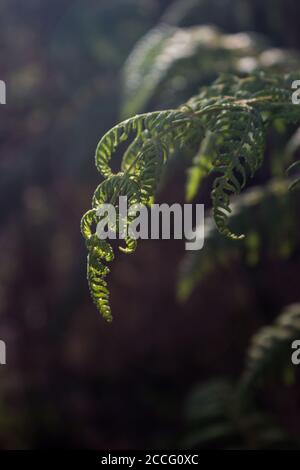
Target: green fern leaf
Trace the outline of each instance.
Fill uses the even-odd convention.
[[[202,88],[201,92],[179,108],[137,115],[118,124],[105,134],[98,144],[96,152],[96,167],[105,179],[96,190],[92,201],[93,213],[88,212],[82,223],[82,229],[90,255],[100,250],[99,261],[102,257],[100,245],[94,240],[96,236],[91,227],[92,223],[99,222],[98,212],[106,202],[114,205],[119,215],[118,200],[119,196],[127,196],[130,204],[141,203],[151,205],[164,167],[169,157],[180,149],[200,148],[200,155],[194,159],[194,168],[190,171],[189,196],[194,196],[197,191],[203,175],[203,168],[215,175],[211,194],[213,217],[219,232],[233,240],[243,239],[244,234],[235,234],[228,225],[230,210],[230,196],[239,194],[249,180],[262,165],[267,130],[279,120],[287,124],[300,122],[300,108],[292,104],[290,97],[291,81],[295,78],[296,74],[279,76],[258,73],[242,79],[228,74],[221,77],[209,87]],[[125,146],[120,173],[114,174],[110,166],[112,155]],[[137,247],[133,240],[126,238],[126,247],[120,251],[131,252]],[[100,285],[101,297],[108,304],[107,294]],[[95,300],[97,283],[93,283],[92,293]],[[93,269],[98,269],[93,258],[89,262]],[[101,268],[97,274],[97,281],[104,276]],[[106,307],[102,307],[102,313],[108,316]],[[130,218],[125,223],[128,228]]]

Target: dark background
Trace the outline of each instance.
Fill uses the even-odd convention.
[[[95,168],[93,155],[98,141],[103,133],[119,120],[122,89],[120,72],[125,60],[137,40],[157,23],[172,2],[153,0],[48,0],[2,0],[0,8],[0,78],[7,83],[7,105],[1,106],[0,147],[0,338],[7,343],[7,366],[0,366],[0,448],[71,448],[121,449],[173,447],[177,444],[183,431],[182,409],[186,396],[196,383],[218,376],[237,377],[243,367],[245,351],[251,336],[257,327],[271,320],[286,304],[299,300],[300,253],[288,260],[261,264],[254,277],[240,264],[225,272],[216,272],[183,306],[176,301],[175,288],[178,264],[184,252],[183,243],[176,241],[145,241],[140,243],[136,253],[130,257],[121,254],[113,267],[110,277],[113,324],[107,325],[97,312],[90,298],[86,280],[86,252],[79,228],[80,217],[89,207],[93,191],[100,180]],[[250,30],[264,33],[275,46],[300,48],[300,3],[296,0],[274,1],[220,1],[207,6],[205,15],[196,13],[178,22],[182,25],[213,23],[227,32]],[[299,390],[295,387],[287,391],[277,390],[265,404],[295,435],[300,429]],[[157,200],[169,202],[183,200],[183,175],[178,175],[164,189]]]

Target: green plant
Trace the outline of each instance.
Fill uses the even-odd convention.
[[[186,301],[197,286],[218,268],[226,269],[237,261],[242,260],[244,265],[249,269],[253,268],[258,265],[264,253],[264,260],[281,259],[287,259],[295,250],[298,244],[300,227],[298,218],[299,198],[298,192],[289,190],[289,180],[275,179],[266,185],[250,188],[232,202],[231,207],[232,211],[229,217],[231,227],[238,232],[246,233],[248,237],[242,242],[234,243],[226,237],[221,236],[214,223],[213,217],[207,217],[205,223],[205,246],[203,250],[189,252],[184,256],[179,270],[177,295],[180,301]]]
[[[266,48],[264,39],[258,35],[245,33],[239,34],[224,34],[214,27],[208,26],[196,26],[189,28],[179,28],[162,24],[152,29],[139,41],[126,61],[123,72],[124,82],[122,116],[127,117],[146,109],[155,98],[161,106],[169,106],[174,101],[187,99],[191,94],[191,90],[196,91],[200,85],[212,82],[218,75],[218,71],[244,73],[243,65],[245,62],[243,58],[247,57],[253,69],[263,66],[260,56]]]
[[[286,372],[289,380],[291,370],[291,345],[294,340],[299,338],[300,334],[300,304],[292,304],[285,308],[272,325],[261,328],[253,337],[247,354],[246,367],[243,376],[243,387],[257,387],[269,375],[275,372],[277,376],[281,373]]]
[[[185,430],[180,447],[202,449],[241,449],[255,450],[287,449],[294,448],[298,445],[293,438],[278,424],[271,414],[264,411],[258,407],[253,398],[240,392],[239,382],[234,383],[224,379],[215,379],[195,387],[188,396],[184,408]]]
[[[248,74],[260,70],[272,71],[274,73],[282,73],[297,69],[299,65],[299,55],[294,51],[270,47],[267,40],[264,36],[254,33],[246,33],[226,34],[212,26],[205,25],[182,28],[172,26],[162,23],[148,32],[136,45],[126,61],[123,72],[123,88],[122,117],[127,117],[147,109],[157,104],[161,107],[170,107],[176,103],[185,101],[202,86],[210,83],[218,77],[219,73]]]
[[[114,204],[118,213],[118,197],[124,195],[128,197],[129,204],[140,203],[151,205],[164,166],[170,156],[178,149],[193,149],[196,155],[189,171],[187,187],[190,198],[197,193],[203,178],[210,173],[215,174],[211,193],[213,218],[220,233],[233,240],[240,240],[244,238],[244,233],[234,234],[228,225],[228,216],[231,212],[230,199],[231,195],[238,195],[262,164],[267,133],[270,128],[300,123],[300,108],[291,102],[291,83],[299,74],[276,75],[259,72],[243,78],[230,75],[223,75],[209,87],[202,88],[199,93],[179,108],[137,115],[122,122],[107,132],[99,142],[96,152],[96,167],[105,179],[97,188],[93,196],[92,207],[82,218],[81,227],[88,251],[88,261],[87,276],[92,297],[98,309],[107,321],[112,320],[106,277],[110,269],[104,264],[113,260],[113,252],[110,243],[99,239],[95,232],[95,225],[100,221],[96,211],[105,203]],[[110,167],[111,156],[127,142],[122,158],[121,171],[115,174]],[[125,238],[126,247],[120,249],[130,254],[136,248],[136,240]],[[127,226],[131,220],[127,219]]]
[[[246,364],[238,380],[232,382],[222,379],[212,380],[193,388],[186,400],[184,410],[184,414],[186,425],[183,441],[184,447],[211,448],[217,447],[226,448],[245,449],[299,448],[299,442],[292,437],[276,422],[271,413],[262,410],[256,395],[259,388],[271,377],[281,378],[287,385],[291,384],[294,371],[291,365],[291,345],[294,339],[299,338],[300,328],[300,303],[287,306],[271,325],[263,326],[251,339],[249,348],[246,355]]]

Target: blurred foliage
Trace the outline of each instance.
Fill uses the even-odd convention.
[[[299,13],[299,5],[297,1],[293,0],[175,0],[162,16],[161,21],[172,25],[181,26],[188,26],[201,24],[213,24],[229,32],[251,31],[255,31],[266,34],[278,44],[285,46],[292,47],[296,46],[299,39],[299,29],[296,21],[293,21],[294,16]]]
[[[253,337],[247,355],[247,362],[246,369],[243,376],[244,387],[257,387],[266,376],[271,373],[279,378],[281,373],[286,372],[286,377],[290,382],[294,377],[294,369],[291,363],[291,346],[294,340],[299,339],[300,323],[300,304],[294,304],[289,306],[281,313],[273,324],[260,329]]]
[[[282,72],[299,68],[300,57],[296,52],[273,48],[267,48],[267,40],[262,36],[252,33],[223,34],[212,26],[196,26],[189,28],[177,28],[162,24],[149,32],[136,46],[126,62],[124,70],[124,102],[122,112],[122,117],[127,117],[143,110],[148,109],[153,102],[161,108],[173,107],[176,103],[187,100],[201,85],[210,83],[221,73],[230,73],[243,74],[252,73],[257,70],[269,70]]]
[[[178,298],[185,301],[201,281],[211,274],[217,268],[227,269],[236,259],[242,259],[244,264],[250,270],[259,263],[264,263],[271,259],[277,258],[288,259],[299,246],[299,236],[300,230],[298,217],[299,209],[299,193],[289,191],[287,181],[275,180],[263,187],[253,187],[236,198],[232,204],[232,211],[229,218],[232,229],[237,233],[246,233],[247,236],[244,241],[235,242],[220,235],[211,217],[206,219],[205,226],[205,249],[187,253],[182,262],[178,284]]]
[[[245,369],[240,378],[235,384],[223,379],[214,380],[194,388],[187,400],[185,406],[186,434],[183,443],[184,447],[193,448],[249,449],[253,450],[262,449],[266,450],[275,449],[299,449],[300,444],[299,439],[291,436],[281,424],[275,422],[270,412],[266,413],[257,399],[255,389],[272,374],[278,380],[283,379],[287,385],[291,385],[291,377],[295,379],[294,370],[291,364],[291,345],[294,339],[299,338],[299,330],[300,326],[299,317],[299,303],[287,307],[272,325],[260,329],[253,337],[247,355]]]
[[[259,409],[252,401],[240,396],[235,386],[228,381],[219,379],[205,384],[194,389],[187,401],[185,411],[187,432],[182,444],[184,448],[203,449],[251,450],[294,449],[299,447],[280,425],[274,422],[271,416]]]

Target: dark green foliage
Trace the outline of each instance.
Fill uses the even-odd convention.
[[[290,190],[292,190],[299,189],[300,185],[300,177],[298,176],[296,176],[296,177],[293,181],[290,186]],[[292,173],[296,170],[296,171],[300,169],[300,161],[296,161],[289,167],[287,171],[291,174]]]
[[[205,280],[208,275],[218,268],[227,268],[237,260],[242,259],[249,268],[258,264],[263,252],[265,259],[281,258],[285,259],[293,253],[299,242],[300,227],[298,219],[299,201],[299,194],[288,190],[289,185],[288,181],[280,180],[273,180],[267,186],[250,188],[232,202],[230,218],[230,224],[235,231],[248,234],[243,242],[235,243],[225,237],[221,236],[215,225],[212,217],[207,218],[205,222],[205,249],[198,251],[190,252],[185,255],[179,272],[178,293],[178,298],[183,301],[189,297],[198,284]]]
[[[202,86],[211,83],[221,73],[248,74],[260,70],[265,70],[282,73],[297,69],[299,65],[299,56],[295,51],[276,49],[272,49],[264,37],[253,33],[224,34],[216,28],[211,26],[196,26],[188,28],[179,28],[162,23],[147,33],[136,45],[126,62],[124,69],[124,83],[122,116],[127,117],[147,109],[156,102],[160,107],[168,107],[187,99]]]
[[[251,400],[240,395],[238,387],[228,381],[219,379],[207,383],[195,388],[186,401],[185,414],[187,432],[182,444],[183,448],[211,449],[215,448],[222,449],[254,449],[290,448],[292,442],[290,437],[275,423],[267,413],[258,411]]]
[[[272,325],[261,328],[253,337],[247,355],[247,361],[245,373],[243,374],[244,387],[256,386],[270,373],[275,372],[277,376],[282,373],[285,367],[291,367],[292,342],[300,337],[300,304],[295,304],[287,307],[279,317],[275,321]]]
[[[228,216],[231,211],[229,198],[233,195],[238,195],[263,162],[266,133],[275,123],[281,122],[285,124],[300,122],[300,108],[291,102],[291,84],[298,74],[277,76],[261,72],[244,78],[228,75],[222,76],[209,87],[205,87],[185,104],[174,110],[159,111],[135,116],[120,123],[106,133],[100,141],[96,151],[96,167],[105,179],[96,189],[93,199],[93,212],[83,217],[82,230],[89,252],[88,275],[92,296],[98,308],[106,319],[111,319],[107,286],[103,279],[109,271],[102,267],[102,262],[112,260],[111,248],[107,245],[100,247],[98,239],[92,229],[92,225],[98,223],[97,209],[104,203],[113,203],[118,211],[118,196],[127,194],[130,204],[139,203],[150,205],[162,172],[162,168],[174,151],[183,148],[201,148],[189,173],[188,187],[190,196],[196,194],[200,183],[199,169],[206,174],[209,172],[215,175],[211,193],[213,217],[219,232],[231,239],[236,240],[244,238],[244,234],[232,232],[228,225]],[[121,171],[115,175],[110,166],[112,156],[126,141],[127,147],[123,154]],[[126,252],[132,252],[137,244],[132,240],[126,239]]]
[[[200,448],[269,449],[281,449],[296,448],[300,445],[284,431],[282,427],[275,423],[269,414],[260,410],[256,395],[257,388],[271,375],[284,378],[286,383],[290,384],[294,373],[291,363],[291,343],[300,336],[300,304],[293,304],[284,309],[272,325],[263,327],[252,337],[250,346],[246,356],[246,365],[239,379],[234,384],[222,379],[211,381],[194,388],[186,402],[185,409],[186,431],[183,444],[185,447]]]

